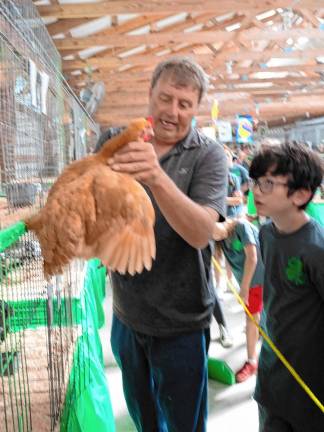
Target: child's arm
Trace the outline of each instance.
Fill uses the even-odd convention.
[[[231,219],[227,219],[226,221],[222,222],[216,222],[214,226],[213,235],[213,239],[217,241],[219,241],[223,240],[227,238],[232,227],[235,222],[235,221]]]
[[[239,191],[235,191],[231,197],[229,196],[226,197],[226,204],[229,206],[235,206],[239,205],[243,203],[243,196],[241,192]]]
[[[257,250],[255,244],[247,244],[244,248],[245,257],[245,261],[242,280],[240,288],[240,294],[242,298],[247,305],[248,299],[249,289],[251,286],[251,282],[256,268],[257,262]]]

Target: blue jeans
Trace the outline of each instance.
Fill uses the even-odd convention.
[[[170,337],[156,337],[147,335],[134,331],[125,325],[114,315],[112,324],[111,341],[112,349],[117,362],[122,372],[124,394],[129,412],[139,432],[202,432],[206,431],[207,411],[207,353],[210,339],[209,330],[201,330]]]

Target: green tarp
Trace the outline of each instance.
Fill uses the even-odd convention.
[[[102,307],[102,302],[105,291],[105,268],[99,268],[99,260],[91,260],[88,265],[84,286],[84,295],[81,300],[82,318],[81,323],[83,331],[78,340],[77,347],[74,355],[73,364],[66,396],[65,405],[61,421],[61,432],[115,432],[115,426],[108,388],[104,370],[102,349],[98,329],[104,322],[104,315]]]
[[[1,231],[0,232],[0,252],[2,252],[11,245],[18,240],[20,236],[26,232],[26,228],[25,223],[21,221],[17,223],[8,228]]]
[[[52,325],[73,325],[78,324],[82,329],[81,336],[78,338],[73,356],[73,360],[61,421],[60,432],[115,432],[115,426],[107,382],[105,375],[102,348],[98,330],[104,323],[104,312],[102,304],[105,296],[106,270],[100,266],[100,261],[95,259],[88,262],[83,291],[79,299],[66,298],[59,301],[55,298],[52,303],[53,315]],[[11,318],[11,331],[17,331],[26,328],[47,325],[46,307],[47,299],[25,300],[9,303],[14,312]],[[27,231],[24,222],[18,223],[0,232],[0,252],[2,252],[13,244]]]
[[[9,318],[10,331],[14,332],[23,330],[27,328],[35,328],[46,325],[48,324],[47,311],[47,299],[34,299],[36,300],[6,301],[12,312]],[[55,297],[52,301],[52,306],[53,316],[51,326],[69,326],[79,324],[81,321],[81,315],[82,311],[80,307],[80,298],[64,298],[59,301]]]
[[[320,224],[324,227],[324,203],[322,202],[313,202],[309,203],[306,209],[306,213],[307,213],[312,217]]]

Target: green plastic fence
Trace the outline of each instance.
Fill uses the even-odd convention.
[[[60,304],[53,300],[53,325],[59,324],[64,325],[72,322],[81,325],[83,331],[77,341],[61,420],[60,432],[115,432],[115,426],[107,382],[105,375],[102,348],[98,330],[104,323],[104,312],[102,304],[105,294],[106,271],[100,264],[99,260],[94,259],[88,262],[83,291],[80,299],[61,299]],[[47,325],[46,314],[46,299],[10,302],[10,307],[14,309],[14,313],[11,319],[11,331],[18,331],[26,327],[26,317],[29,317],[27,327],[35,327]],[[0,253],[16,242],[26,231],[26,226],[22,221],[0,232]]]
[[[7,248],[17,241],[21,235],[22,235],[26,232],[26,228],[25,223],[21,221],[4,230],[0,231],[0,252],[2,252]]]
[[[7,302],[13,312],[12,316],[10,318],[10,331],[14,332],[29,328],[35,328],[47,325],[47,299],[36,299],[34,300],[12,301]],[[53,320],[51,325],[56,326],[58,325],[65,326],[80,324],[82,311],[80,305],[80,298],[63,298],[59,303],[57,299],[53,299]]]
[[[307,207],[306,209],[306,213],[307,213],[317,221],[324,227],[324,203],[320,202],[310,202]]]
[[[104,315],[102,303],[105,293],[105,269],[99,267],[99,260],[91,260],[88,265],[84,286],[84,295],[81,300],[83,334],[79,337],[76,350],[74,354],[73,364],[66,396],[65,406],[61,421],[61,432],[115,432],[115,425],[106,378],[104,371],[102,349],[98,331],[104,322]],[[82,382],[82,376],[87,376],[87,382]]]

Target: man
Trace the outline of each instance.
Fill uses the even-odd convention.
[[[149,95],[149,115],[153,117],[154,135],[152,143],[140,142],[131,142],[116,154],[109,164],[113,170],[128,173],[145,185],[155,207],[156,217],[155,231],[157,248],[157,256],[151,271],[136,276],[113,274],[113,319],[111,339],[113,352],[122,371],[124,392],[129,411],[139,431],[151,432],[156,431],[205,431],[207,411],[207,353],[209,342],[209,328],[214,302],[214,290],[211,277],[211,240],[215,222],[224,218],[227,181],[226,159],[222,147],[191,127],[192,118],[197,115],[199,104],[207,88],[206,76],[200,66],[188,58],[176,57],[159,64],[153,73]]]
[[[232,161],[233,161],[232,167],[230,168],[230,172],[236,175],[239,179],[242,193],[246,196],[249,190],[249,177],[248,170],[245,168],[239,163],[238,164],[238,159],[237,155],[233,155]]]

